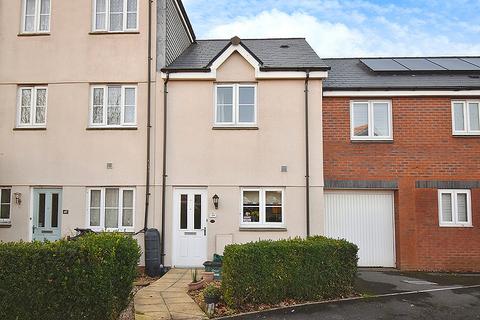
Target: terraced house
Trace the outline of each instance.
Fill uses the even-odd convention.
[[[71,1],[42,0],[0,1],[0,182],[1,192],[0,241],[56,239],[75,234],[75,228],[133,233],[142,246],[151,240],[159,242],[159,252],[147,247],[147,260],[161,265],[182,267],[199,266],[230,243],[320,234],[344,238],[359,244],[359,265],[410,269],[479,271],[480,260],[478,220],[479,150],[480,60],[474,57],[355,59],[321,59],[303,38],[198,40],[180,0],[93,0]],[[154,237],[144,242],[144,232]]]

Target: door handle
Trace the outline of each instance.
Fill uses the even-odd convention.
[[[203,229],[204,233],[204,236],[206,236],[206,225]]]
[[[32,225],[32,234],[34,234],[36,228],[35,225]]]

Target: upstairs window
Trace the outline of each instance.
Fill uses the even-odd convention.
[[[19,88],[17,119],[17,127],[46,127],[47,103],[47,87],[41,86],[23,86]]]
[[[252,126],[256,125],[257,110],[256,103],[256,85],[240,84],[216,85],[215,104],[215,126]]]
[[[352,101],[350,113],[351,121],[351,140],[393,140],[391,101]]]
[[[11,189],[9,188],[1,188],[0,191],[0,224],[9,224],[10,222],[11,201]]]
[[[93,31],[98,32],[121,32],[134,31],[138,30],[138,5],[137,0],[94,0],[94,7]]]
[[[92,87],[92,92],[90,114],[90,127],[136,127],[136,86],[130,85],[106,85],[100,86],[96,85]]]
[[[283,189],[273,189],[267,188],[251,189],[242,189],[242,214],[241,224],[246,227],[284,227],[284,209],[283,211],[284,196]]]
[[[472,226],[470,190],[449,190],[443,189],[438,191],[439,222],[439,226],[450,227],[467,227]]]
[[[48,33],[50,30],[50,17],[51,11],[50,4],[50,0],[23,0],[23,14],[22,29],[22,33]]]
[[[453,135],[480,135],[480,100],[468,100],[464,101],[452,101],[452,121]]]

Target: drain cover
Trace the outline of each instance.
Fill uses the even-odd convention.
[[[437,285],[437,283],[421,280],[403,280],[401,281],[409,284],[420,285]]]

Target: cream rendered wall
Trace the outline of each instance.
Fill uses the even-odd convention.
[[[147,26],[148,0],[139,0],[139,32],[128,34],[90,34],[92,21],[92,0],[61,1],[51,0],[51,35],[35,36],[20,36],[21,16],[21,1],[0,1],[0,186],[12,186],[12,192],[21,192],[23,201],[20,206],[13,204],[11,213],[12,227],[0,229],[0,241],[27,240],[31,237],[31,212],[30,195],[33,187],[63,187],[63,209],[68,209],[70,214],[62,216],[62,235],[70,235],[74,227],[86,227],[86,188],[93,186],[136,186],[135,230],[143,228],[145,193],[147,77]],[[133,83],[138,85],[137,96],[137,130],[86,130],[88,126],[90,102],[90,87],[91,83]],[[19,84],[42,84],[48,86],[47,129],[43,131],[31,130],[14,131],[17,109],[17,92]],[[155,126],[155,90],[153,90],[152,104],[153,122]],[[155,190],[152,190],[152,206],[150,218],[153,222],[153,209]],[[113,169],[106,170],[106,162],[113,162]],[[157,153],[152,152],[152,160]],[[151,65],[154,71],[155,62]],[[144,243],[140,236],[140,244]]]
[[[207,224],[208,248],[208,258],[215,252],[215,234],[232,234],[234,242],[244,242],[262,239],[275,239],[306,235],[305,202],[305,165],[304,80],[256,80],[253,67],[237,53],[233,53],[217,71],[217,82],[250,82],[257,83],[258,109],[258,130],[212,130],[214,117],[214,94],[215,82],[204,80],[185,81],[179,80],[170,80],[168,92],[168,157],[167,202],[166,265],[171,264],[172,251],[172,191],[174,187],[196,186],[208,188],[208,214],[216,211],[217,217],[216,222]],[[285,212],[286,230],[278,231],[240,231],[240,190],[241,186],[278,187],[285,187]],[[311,234],[323,233],[323,193],[321,103],[321,80],[310,80],[310,109],[311,213]],[[219,209],[214,211],[211,198],[215,193],[220,197]],[[280,173],[281,165],[288,165],[288,172]]]

